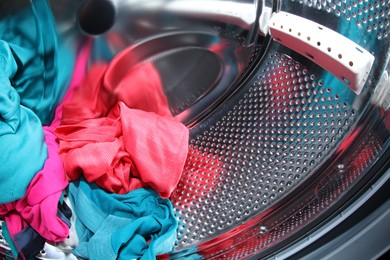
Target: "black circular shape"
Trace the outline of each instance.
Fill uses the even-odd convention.
[[[108,0],[86,0],[83,4],[79,9],[78,14],[78,22],[81,29],[86,33],[92,35],[98,35],[103,33],[110,29],[113,25],[115,21],[116,13],[116,9],[112,1]]]

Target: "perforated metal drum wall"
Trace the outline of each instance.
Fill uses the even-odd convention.
[[[183,246],[190,245],[222,233],[265,210],[312,173],[329,153],[335,149],[348,131],[355,118],[355,110],[329,86],[325,86],[318,77],[292,58],[278,52],[272,52],[265,60],[253,85],[244,90],[240,97],[225,105],[220,110],[230,110],[218,120],[214,119],[215,123],[191,140],[190,151],[182,178],[172,199],[183,224],[180,231],[179,244]]]
[[[210,258],[222,257],[235,259],[249,256],[266,248],[296,232],[334,204],[363,177],[373,163],[385,152],[388,145],[389,135],[378,108],[370,107],[369,101],[381,74],[387,64],[389,44],[388,40],[390,1],[292,1],[280,3],[279,8],[323,23],[360,44],[376,56],[376,63],[362,95],[357,96],[329,73],[291,50],[272,42],[253,79],[243,88],[224,103],[210,116],[192,129],[193,137],[190,144],[190,151],[182,178],[172,198],[178,218],[181,222],[177,244],[177,251],[187,249],[189,253],[196,248],[204,255]],[[315,178],[318,183],[308,191],[307,196],[299,205],[290,202],[296,197],[289,197],[313,183]],[[348,154],[341,161],[334,158],[361,136],[357,150]],[[379,133],[372,129],[362,138],[362,125],[371,123],[380,128]],[[268,217],[277,207],[290,207],[290,211],[283,211],[279,217]],[[371,119],[362,122],[363,112],[372,109]],[[336,175],[326,175],[324,170],[336,172]]]
[[[295,197],[283,213],[274,216],[268,220],[264,221],[260,218],[257,219],[258,224],[243,228],[239,234],[233,235],[228,239],[217,246],[217,250],[206,250],[207,259],[242,259],[263,251],[295,233],[303,226],[309,223],[325,210],[331,207],[347,191],[363,176],[362,172],[371,166],[372,162],[380,157],[383,152],[383,138],[376,135],[369,134],[362,142],[349,159],[344,160],[339,164],[329,170],[337,172],[336,176],[329,176],[325,175],[314,183],[316,190],[306,190],[303,194],[307,197],[300,200]],[[267,255],[259,253],[263,256]]]
[[[380,40],[388,37],[389,31],[389,14],[390,12],[388,0],[378,0],[374,1],[360,0],[351,1],[341,0],[336,0],[316,1],[310,0],[304,1],[292,0],[291,2],[299,3],[308,7],[323,11],[324,11],[341,19],[355,24],[360,27],[363,32],[370,34],[374,34],[377,39]]]
[[[134,65],[160,59],[161,74],[168,81],[176,78],[174,66],[196,49],[214,59],[216,65],[213,80],[201,78],[208,70],[205,63],[190,64],[197,56],[187,60],[189,76],[180,81],[181,89],[173,89],[170,97],[172,114],[190,128],[189,151],[181,179],[171,197],[179,224],[174,251],[169,259],[201,259],[238,259],[268,256],[291,242],[306,236],[313,227],[319,226],[340,208],[347,205],[352,197],[358,195],[379,177],[377,171],[389,159],[390,136],[390,109],[384,107],[383,102],[390,102],[390,91],[381,80],[390,72],[390,0],[295,0],[285,1],[271,0],[209,1],[221,5],[229,3],[237,4],[237,11],[218,16],[211,12],[204,14],[176,11],[168,9],[187,0],[148,1],[156,6],[148,5],[146,1],[115,0],[114,4],[122,4],[112,28],[102,35],[92,37],[93,45],[89,63],[109,61],[127,46],[135,46]],[[361,94],[357,95],[335,76],[312,61],[276,41],[262,30],[261,14],[281,11],[307,18],[348,38],[372,54],[376,58]],[[72,43],[88,37],[76,25],[77,11],[82,1],[57,1],[51,1],[60,34],[65,34]],[[0,233],[0,249],[7,253],[8,247]],[[194,76],[202,82],[214,82],[198,89]],[[179,58],[163,59],[165,54],[177,52]],[[239,20],[242,10],[248,11],[249,20]],[[200,67],[202,72],[190,75],[191,69]],[[382,99],[377,95],[385,95],[389,95]],[[184,80],[192,79],[190,85]],[[379,84],[385,86],[379,91]]]

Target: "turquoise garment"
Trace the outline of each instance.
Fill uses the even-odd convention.
[[[46,0],[33,0],[26,3],[22,10],[18,1],[11,1],[7,4],[11,11],[2,15],[0,22],[0,54],[1,58],[0,87],[0,150],[1,154],[0,161],[0,203],[7,203],[23,197],[28,185],[37,172],[41,170],[47,157],[47,149],[44,139],[42,124],[47,125],[51,123],[57,105],[62,99],[66,90],[72,74],[74,57],[71,50],[71,46],[65,46],[65,40],[59,44],[50,7]]]
[[[76,225],[76,229],[80,242],[73,252],[78,258],[93,259],[155,259],[157,254],[163,254],[169,252],[173,249],[178,223],[174,215],[171,202],[167,199],[162,199],[154,190],[148,189],[137,189],[125,194],[118,194],[108,193],[101,189],[93,183],[88,183],[83,177],[80,181],[72,182],[69,186],[69,197],[71,201],[73,209],[77,216]]]
[[[2,234],[5,240],[8,244],[10,248],[10,250],[13,256],[18,256],[18,251],[12,239],[7,226],[5,221],[4,223],[3,221],[2,226]]]
[[[54,21],[49,4],[46,0],[32,0],[30,4],[26,5],[23,9],[8,14],[0,20],[0,39],[8,42],[17,57],[18,68],[18,72],[13,78],[14,86],[20,97],[22,105],[31,109],[39,118],[43,125],[49,125],[54,116],[55,109],[63,97],[69,84],[71,74],[73,69],[74,55],[68,46],[64,46],[64,40],[59,43]],[[17,4],[12,2],[6,4],[11,6]]]
[[[20,104],[19,94],[11,84],[11,82],[18,70],[16,60],[9,46],[6,42],[0,40],[0,154],[0,203],[7,203],[23,197],[30,182],[38,171],[42,169],[47,156],[47,147],[44,140],[43,130],[39,118],[28,108]]]

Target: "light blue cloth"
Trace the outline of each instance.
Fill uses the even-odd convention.
[[[8,244],[10,248],[10,250],[13,256],[17,257],[19,253],[12,239],[9,231],[5,221],[3,222],[2,223],[2,234],[5,240]]]
[[[174,215],[171,202],[167,199],[162,199],[154,190],[141,188],[130,192],[126,194],[116,194],[108,193],[101,189],[93,183],[88,183],[83,177],[80,181],[72,182],[69,186],[69,197],[71,201],[73,209],[77,216],[76,225],[76,229],[80,242],[73,252],[78,258],[93,259],[155,259],[156,255],[170,252],[173,248],[177,230],[178,223]]]
[[[52,12],[47,0],[33,0],[22,9],[1,18],[0,23],[0,39],[6,41],[11,47],[15,54],[18,66],[18,72],[13,78],[14,86],[19,94],[22,105],[31,109],[39,118],[43,125],[49,125],[53,119],[55,110],[65,93],[69,84],[73,68],[75,54],[74,56],[70,46],[65,46],[65,41],[59,41]],[[14,4],[11,2],[7,4],[11,7]]]
[[[65,41],[58,42],[54,20],[47,0],[31,0],[22,9],[18,8],[2,16],[0,22],[0,142],[0,203],[7,203],[23,197],[30,182],[37,172],[41,170],[47,157],[47,149],[44,139],[42,124],[46,125],[50,124],[57,106],[62,99],[68,87],[74,64],[74,55],[71,50],[71,46],[65,46]],[[11,1],[7,5],[11,11],[17,4]]]
[[[43,130],[39,118],[29,109],[20,104],[19,94],[11,84],[11,80],[17,72],[17,64],[9,45],[5,42],[0,40],[0,154],[0,203],[7,203],[23,197],[30,182],[38,171],[42,169],[47,156],[47,148],[44,139]]]

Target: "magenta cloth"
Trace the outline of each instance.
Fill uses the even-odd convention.
[[[122,102],[118,102],[110,111],[106,117],[84,120],[74,125],[63,125],[57,128],[56,133],[61,140],[60,151],[68,178],[75,181],[83,174],[87,181],[94,182],[107,191],[122,194],[141,187],[150,187],[157,191],[161,197],[168,198],[176,186],[180,178],[187,154],[188,148],[188,129],[179,122],[171,118],[165,118],[154,113],[129,108]]]
[[[15,234],[21,231],[28,224],[43,237],[50,241],[58,242],[63,240],[68,236],[69,228],[61,219],[57,217],[57,205],[63,191],[68,184],[65,175],[61,160],[58,154],[58,144],[56,141],[56,136],[44,126],[45,139],[48,147],[48,157],[42,170],[36,174],[30,184],[24,197],[16,201],[9,203],[0,205],[0,215],[4,217],[12,239]]]

